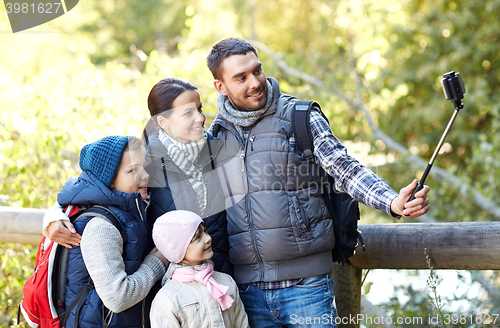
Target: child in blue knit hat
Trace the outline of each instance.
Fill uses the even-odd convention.
[[[152,287],[165,273],[168,262],[155,247],[148,255],[144,200],[147,198],[147,185],[149,176],[144,169],[144,159],[140,140],[132,137],[108,136],[85,146],[81,149],[79,164],[82,172],[78,178],[70,178],[63,187],[58,195],[58,203],[65,209],[71,205],[84,206],[100,205],[106,207],[118,220],[125,230],[126,238],[122,237],[120,231],[105,216],[92,214],[92,208],[78,217],[73,223],[77,233],[81,235],[80,246],[69,249],[69,256],[65,305],[69,306],[91,278],[94,286],[79,312],[79,316],[75,320],[75,310],[68,319],[66,327],[73,327],[73,323],[78,323],[78,327],[93,327],[107,321],[107,327],[142,327],[142,318],[148,314],[143,312],[145,307],[142,303]]]

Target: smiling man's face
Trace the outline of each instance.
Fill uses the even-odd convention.
[[[267,86],[266,77],[261,64],[256,55],[252,51],[244,55],[233,55],[224,59],[221,64],[222,79],[214,81],[215,88],[223,95],[228,96],[233,105],[239,110],[252,111],[261,109],[265,105],[268,90]]]

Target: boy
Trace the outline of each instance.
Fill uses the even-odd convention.
[[[108,136],[85,146],[81,149],[79,162],[82,172],[78,178],[74,177],[67,181],[58,195],[58,202],[63,208],[72,205],[79,207],[97,205],[106,207],[118,220],[126,232],[126,238],[123,238],[118,229],[106,217],[83,213],[74,221],[76,232],[82,236],[80,246],[71,248],[69,253],[65,299],[65,307],[69,306],[83,288],[90,286],[91,290],[84,303],[72,310],[65,327],[98,327],[106,323],[107,327],[123,327],[138,328],[143,326],[144,306],[142,302],[152,287],[165,273],[166,259],[155,249],[148,254],[146,246],[147,231],[145,223],[145,211],[143,201],[147,196],[147,185],[149,176],[143,169],[144,161],[140,141],[134,137]]]

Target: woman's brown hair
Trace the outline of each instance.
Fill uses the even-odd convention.
[[[176,78],[167,78],[158,82],[151,90],[148,97],[148,107],[151,117],[146,126],[143,132],[143,139],[146,145],[148,144],[148,136],[153,133],[159,131],[159,127],[155,118],[159,115],[165,116],[172,107],[172,104],[179,95],[186,91],[193,90],[197,90],[197,88],[192,84],[186,81]]]

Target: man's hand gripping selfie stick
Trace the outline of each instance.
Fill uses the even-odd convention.
[[[464,85],[461,75],[458,72],[452,71],[443,75],[444,77],[441,81],[442,86],[446,99],[451,101],[455,105],[455,110],[439,142],[431,158],[421,179],[418,183],[407,202],[409,202],[415,199],[415,195],[418,191],[422,190],[426,179],[445,139],[459,111],[463,106],[461,99],[463,99],[463,95],[466,91]],[[401,218],[401,215],[396,218]]]

